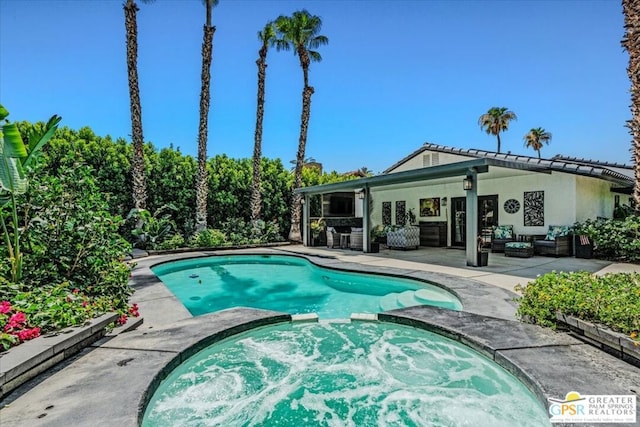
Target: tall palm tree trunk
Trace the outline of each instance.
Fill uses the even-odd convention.
[[[293,189],[301,188],[302,184],[302,171],[304,164],[308,126],[310,117],[311,96],[314,94],[314,88],[310,86],[306,86],[303,90],[302,99],[301,125],[298,150],[296,160],[296,165]],[[302,236],[300,227],[302,212],[301,195],[297,193],[293,193],[291,205],[291,227],[289,237],[289,241],[302,241]]]
[[[264,46],[260,49],[259,58],[256,62],[258,69],[258,84],[257,105],[256,124],[254,141],[253,164],[253,183],[251,199],[251,220],[255,228],[256,222],[260,219],[262,202],[261,195],[261,152],[263,124],[265,95],[266,65],[266,59],[268,47]]]
[[[298,150],[296,160],[296,166],[294,178],[293,190],[300,188],[302,185],[302,171],[304,164],[308,127],[310,116],[311,97],[314,92],[314,88],[308,85],[308,70],[310,62],[310,58],[304,46],[298,46],[297,51],[303,73],[303,82],[301,123]],[[289,241],[302,242],[302,237],[300,225],[302,216],[301,195],[294,192],[291,199],[291,226],[289,236]]]
[[[627,70],[631,83],[631,105],[630,105],[632,117],[627,123],[632,139],[632,146],[631,150],[634,167],[634,173],[635,179],[634,183],[633,196],[635,207],[635,214],[640,216],[640,3],[636,0],[623,0],[622,3],[625,20],[625,28],[626,32],[622,44],[629,54],[629,64]]]
[[[203,231],[207,226],[207,199],[208,191],[207,168],[207,159],[208,117],[210,105],[210,71],[212,60],[212,50],[215,27],[210,25],[210,11],[208,15],[207,23],[204,27],[204,31],[202,51],[202,65],[201,78],[202,84],[201,88],[200,101],[199,133],[198,140],[198,168],[196,182],[196,231]]]
[[[501,153],[501,141],[499,131],[498,132],[496,135],[497,139],[497,153]]]
[[[132,127],[132,132],[133,154],[131,172],[132,175],[133,199],[134,208],[146,209],[146,198],[147,200],[145,173],[144,150],[144,143],[142,125],[141,103],[139,89],[137,63],[138,50],[137,39],[137,23],[136,14],[139,9],[133,0],[128,0],[124,5],[126,35],[128,79],[130,99],[130,108]]]

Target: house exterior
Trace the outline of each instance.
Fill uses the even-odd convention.
[[[479,200],[479,229],[493,225],[512,224],[516,234],[545,234],[549,225],[571,225],[578,221],[599,217],[612,218],[617,205],[630,203],[630,191],[633,185],[633,168],[629,166],[558,156],[548,159],[544,159],[472,149],[462,149],[426,143],[418,149],[385,170],[386,174],[453,164],[476,159],[496,159],[508,162],[505,166],[490,167],[487,173],[478,174],[477,193]],[[395,209],[398,202],[405,202],[404,210],[413,209],[418,221],[446,223],[448,246],[464,246],[456,223],[464,219],[466,193],[460,179],[455,177],[439,179],[400,188],[377,187],[371,197],[376,201],[371,216],[373,224],[398,223],[398,214],[402,214],[403,209]],[[383,218],[382,206],[378,207],[384,201],[391,202],[391,218]]]
[[[353,217],[361,217],[364,228],[368,230],[377,225],[405,224],[409,210],[414,214],[422,230],[432,234],[422,242],[430,245],[466,247],[470,266],[477,247],[477,236],[494,225],[513,225],[515,233],[521,235],[545,234],[549,225],[571,225],[578,221],[599,217],[612,218],[617,206],[630,203],[634,177],[632,166],[559,156],[547,159],[472,149],[462,149],[427,143],[395,163],[380,175],[344,182],[297,189],[305,197],[322,194],[325,201],[333,194],[339,194],[343,202],[346,196],[353,192]],[[364,249],[368,249],[368,233],[365,233]],[[307,208],[305,221],[309,221]]]

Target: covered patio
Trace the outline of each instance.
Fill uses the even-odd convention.
[[[314,186],[297,189],[296,193],[301,194],[303,210],[302,225],[303,241],[306,247],[311,243],[310,222],[310,196],[329,194],[335,192],[354,191],[362,201],[363,252],[367,253],[371,252],[371,189],[391,189],[402,186],[407,187],[425,187],[436,181],[443,181],[453,182],[457,180],[464,189],[466,198],[466,248],[465,253],[466,266],[478,267],[479,263],[478,258],[478,239],[480,232],[478,225],[478,184],[480,175],[489,172],[490,167],[497,167],[504,171],[530,171],[546,173],[551,173],[542,167],[522,163],[490,158],[485,158],[380,175],[337,183]]]

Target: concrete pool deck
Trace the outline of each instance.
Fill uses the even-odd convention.
[[[513,286],[519,283],[525,284],[540,274],[550,271],[640,271],[640,266],[609,263],[605,261],[538,257],[526,259],[505,257],[501,254],[491,254],[488,267],[474,268],[464,266],[464,252],[450,249],[430,248],[407,252],[382,250],[380,254],[366,254],[344,250],[283,246],[279,248],[189,253],[137,259],[131,282],[136,291],[131,301],[138,303],[145,323],[136,330],[100,340],[74,357],[22,386],[1,401],[0,426],[138,426],[138,407],[148,387],[168,363],[172,367],[212,340],[212,336],[220,338],[259,325],[288,320],[289,316],[266,311],[235,309],[194,318],[157,279],[148,267],[165,260],[217,254],[246,253],[305,254],[315,263],[334,268],[402,275],[438,282],[459,294],[465,304],[465,312],[451,312],[428,307],[415,307],[391,311],[381,316],[384,320],[419,326],[439,332],[470,345],[517,374],[533,389],[540,399],[548,397],[563,398],[569,390],[584,394],[632,394],[640,392],[640,370],[564,333],[557,333],[514,321]]]

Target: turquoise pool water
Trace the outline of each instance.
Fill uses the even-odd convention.
[[[409,306],[427,304],[459,311],[463,306],[455,295],[437,286],[413,280],[371,274],[349,273],[319,267],[302,258],[282,255],[229,255],[176,261],[155,266],[151,269],[194,316],[239,306],[287,312],[292,314],[317,313],[320,318],[349,318],[352,313],[374,313]]]
[[[492,361],[460,343],[430,332],[406,326],[378,322],[328,323],[294,323],[267,326],[225,339],[201,351],[176,368],[158,387],[145,411],[143,426],[375,426],[456,426],[527,427],[551,425],[546,411],[529,390],[513,376]]]

